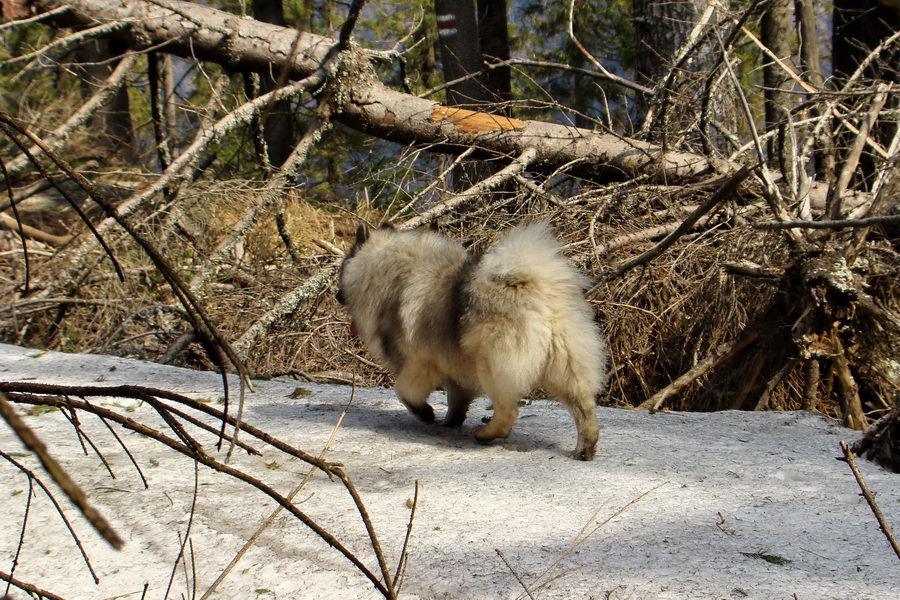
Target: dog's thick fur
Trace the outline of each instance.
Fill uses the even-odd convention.
[[[343,262],[337,299],[349,310],[353,327],[372,353],[396,374],[396,395],[413,415],[430,424],[435,415],[427,400],[431,392],[442,385],[447,390],[449,409],[444,422],[447,426],[461,426],[473,397],[483,393],[491,399],[495,413],[488,424],[475,428],[475,437],[482,441],[507,437],[518,414],[518,401],[537,385],[565,405],[575,419],[579,439],[572,457],[590,461],[594,456],[599,433],[594,402],[605,382],[606,348],[583,293],[588,281],[560,254],[560,246],[545,223],[516,227],[481,256],[469,256],[461,245],[430,231],[397,231],[390,227],[358,229],[356,240]]]

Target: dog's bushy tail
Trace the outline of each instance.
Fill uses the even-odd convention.
[[[512,287],[527,286],[540,286],[542,292],[549,292],[551,297],[555,295],[552,291],[580,294],[589,287],[589,279],[572,267],[561,252],[561,245],[554,235],[548,223],[543,222],[516,227],[491,247],[481,259],[480,275],[499,283],[504,283]]]
[[[486,371],[482,379],[519,394],[539,384],[556,388],[567,396],[583,396],[596,394],[600,390],[605,362],[604,348],[590,306],[582,296],[590,281],[569,263],[561,252],[561,246],[546,223],[518,226],[496,243],[480,258],[468,280],[466,298],[468,311],[462,327],[463,348],[481,361],[479,368]]]

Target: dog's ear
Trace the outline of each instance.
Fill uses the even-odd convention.
[[[394,231],[395,227],[389,222],[382,222],[379,227],[379,229],[383,230],[387,230]]]
[[[355,240],[355,245],[361,245],[367,241],[369,237],[370,231],[367,225],[359,225],[356,231]]]

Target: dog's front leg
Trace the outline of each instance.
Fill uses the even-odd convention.
[[[476,427],[474,431],[475,438],[480,441],[488,441],[499,438],[507,438],[518,415],[518,405],[519,397],[505,396],[496,395],[491,397],[494,413],[490,420],[487,424]]]
[[[416,368],[407,366],[396,376],[395,391],[398,397],[410,413],[423,422],[430,424],[434,423],[435,418],[433,409],[426,401],[436,386]]]

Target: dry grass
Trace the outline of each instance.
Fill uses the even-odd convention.
[[[518,187],[475,201],[439,219],[439,229],[475,249],[485,247],[500,231],[523,221],[548,220],[555,225],[570,258],[599,282],[590,297],[610,344],[613,373],[606,403],[634,407],[679,376],[716,348],[777,307],[782,287],[779,277],[759,278],[734,273],[726,265],[748,261],[781,273],[792,261],[778,233],[754,230],[741,215],[762,211],[752,197],[738,198],[659,258],[616,279],[605,280],[610,267],[649,248],[659,237],[639,234],[683,219],[683,206],[698,203],[710,190],[699,188],[693,191],[634,183],[609,190],[574,189],[564,198],[546,196]],[[27,299],[20,296],[24,274],[17,236],[2,232],[0,264],[4,309],[0,316],[0,340],[68,351],[102,352],[199,368],[213,368],[173,295],[147,259],[124,235],[108,236],[127,275],[125,283],[116,280],[110,262],[96,250],[81,262],[89,267],[65,296],[73,303],[60,305],[57,278],[71,266],[66,249],[58,253],[31,241],[31,292]],[[291,250],[276,227],[276,207],[266,207],[242,241],[230,249],[197,292],[227,340],[234,341],[283,298],[336,260],[326,248],[346,249],[359,222],[377,223],[390,217],[398,224],[413,213],[386,215],[369,205],[311,201],[294,191],[285,197],[284,223]],[[275,322],[245,356],[250,372],[260,377],[281,376],[348,382],[355,376],[361,385],[390,384],[391,378],[349,334],[349,321],[334,299],[333,280]],[[248,184],[230,182],[193,190],[177,204],[146,216],[146,227],[186,281],[198,274],[258,192]],[[755,407],[769,382],[795,351],[785,336],[771,336],[693,382],[666,404],[666,409],[711,410]],[[871,356],[896,356],[889,335],[872,335],[855,350],[881,398],[866,398],[872,410],[890,398],[890,374],[872,364]],[[870,250],[878,264],[876,283],[893,309],[897,309],[897,253],[883,243]],[[795,370],[772,388],[769,408],[799,409],[804,378]],[[833,401],[825,399],[817,408],[827,414],[840,414]],[[56,302],[34,303],[51,290]],[[830,382],[823,379],[821,397],[828,399]],[[81,227],[70,217],[70,228]]]

